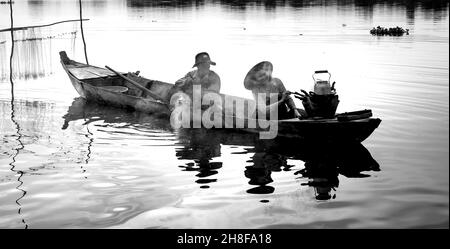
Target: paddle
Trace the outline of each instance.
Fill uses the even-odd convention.
[[[136,82],[120,73],[116,71],[108,66],[106,66],[104,67],[113,72],[120,77],[126,80],[141,90],[145,92],[150,96],[154,98],[163,102],[164,104],[168,105],[163,98],[153,92]]]

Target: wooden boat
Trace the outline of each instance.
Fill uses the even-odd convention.
[[[159,99],[153,98],[122,77],[107,69],[89,65],[71,60],[67,56],[63,50],[60,55],[62,65],[77,92],[88,101],[92,101],[121,108],[132,109],[142,112],[169,116],[171,112],[168,102],[173,84],[155,80],[147,79],[132,73],[121,73],[157,95]],[[294,119],[271,121],[270,126],[277,125],[277,137],[286,137],[302,139],[314,141],[336,141],[361,142],[371,135],[375,129],[380,125],[381,119],[368,117],[366,113],[359,118],[353,114],[351,119],[342,118],[342,114],[339,118],[325,119],[306,119],[302,120]],[[233,105],[229,106],[224,104],[222,107],[225,117],[231,117],[231,120],[235,125],[240,119],[235,116],[235,112],[246,113],[245,117],[248,117],[248,106],[253,103],[253,100],[228,95],[220,94],[223,100],[227,99],[243,105]],[[245,132],[258,133],[268,130],[260,127],[250,128],[245,124],[244,128],[232,127]],[[258,124],[255,120],[249,119],[242,121],[246,124],[252,121]]]
[[[133,109],[144,112],[151,113],[161,113],[170,114],[168,106],[161,102],[145,95],[143,91],[138,89],[128,82],[107,69],[80,63],[69,59],[63,50],[60,55],[62,66],[67,73],[70,79],[72,84],[80,96],[88,100],[122,108]],[[164,97],[167,97],[168,92],[173,85],[168,83],[137,77],[132,74],[127,74],[143,86]]]

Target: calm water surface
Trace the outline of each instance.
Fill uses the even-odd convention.
[[[448,227],[449,207],[449,12],[448,3],[424,4],[413,2],[407,5],[379,3],[368,6],[333,0],[326,5],[296,3],[288,1],[267,5],[259,3],[235,5],[222,1],[207,2],[195,1],[178,4],[150,1],[84,1],[84,18],[90,18],[84,24],[89,63],[100,66],[107,65],[122,71],[139,71],[147,78],[173,82],[190,70],[196,52],[208,51],[217,65],[213,69],[221,76],[223,93],[247,97],[252,95],[243,88],[243,77],[252,66],[262,60],[271,60],[275,66],[274,73],[293,91],[312,89],[311,75],[314,70],[329,69],[341,99],[338,112],[369,108],[383,120],[379,128],[361,145],[350,146],[320,147],[287,140],[272,142],[257,141],[250,136],[209,131],[174,131],[166,121],[150,115],[90,104],[79,98],[59,63],[58,52],[64,49],[74,60],[85,61],[78,23],[66,23],[46,28],[15,32],[15,40],[44,37],[48,39],[16,42],[13,62],[14,90],[9,80],[10,32],[0,32],[1,79],[0,88],[0,227],[5,228],[387,228]],[[25,26],[78,18],[77,1],[14,1],[14,26]],[[375,37],[368,34],[371,27],[378,26],[400,26],[410,29],[410,35],[399,37]],[[9,5],[0,5],[0,29],[10,28]]]

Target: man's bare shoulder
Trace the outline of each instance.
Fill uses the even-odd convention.
[[[282,81],[278,78],[273,78],[272,80],[275,87],[280,90],[284,90],[285,88],[285,87]]]
[[[210,76],[214,77],[215,78],[219,78],[220,80],[220,77],[217,73],[212,70],[210,70]]]
[[[272,79],[273,83],[278,86],[279,85],[283,85],[283,81],[282,83],[281,79],[275,77],[273,78]]]

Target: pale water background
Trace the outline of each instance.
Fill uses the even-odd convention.
[[[0,88],[0,152],[0,228],[130,228],[153,227],[176,228],[385,228],[448,227],[449,207],[449,10],[446,1],[375,1],[369,5],[345,1],[310,1],[303,3],[292,1],[254,1],[239,5],[231,1],[83,1],[84,18],[90,18],[84,24],[89,63],[100,66],[108,65],[120,71],[139,71],[147,78],[173,82],[190,70],[196,53],[207,50],[217,65],[213,69],[221,76],[223,93],[251,97],[241,82],[252,65],[262,60],[270,60],[274,65],[274,75],[282,79],[289,90],[312,89],[311,75],[314,70],[327,69],[332,73],[341,101],[338,112],[369,108],[383,122],[363,144],[380,168],[361,168],[361,174],[328,173],[315,177],[299,174],[312,152],[306,152],[304,146],[289,145],[291,151],[262,149],[230,135],[183,136],[171,130],[168,123],[151,116],[86,104],[80,99],[59,63],[58,52],[64,49],[73,60],[85,61],[78,23],[66,23],[35,31],[35,37],[56,36],[48,39],[16,42],[13,94],[9,80],[10,33],[0,32],[1,79]],[[77,1],[30,1],[16,0],[14,4],[14,26],[45,24],[79,17]],[[377,26],[399,26],[410,29],[410,35],[398,37],[376,37],[369,34],[370,28]],[[318,189],[307,185],[314,178],[331,180],[333,187],[330,200],[316,200]],[[9,5],[0,5],[0,29],[10,28]],[[15,32],[17,39],[30,37],[30,32]],[[332,148],[317,152],[328,155]],[[234,145],[223,140],[236,141]]]

